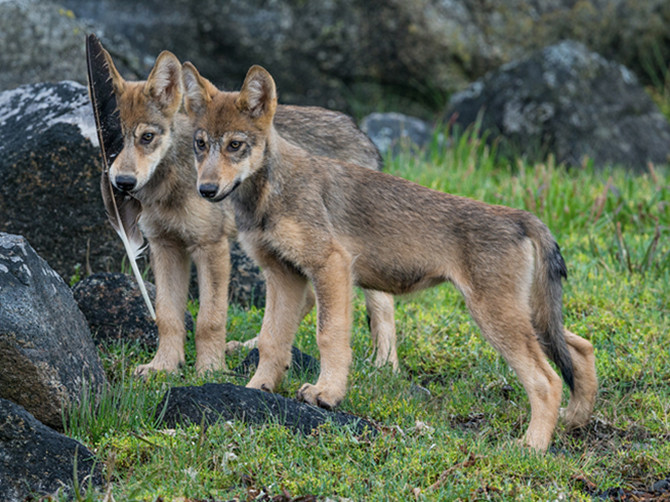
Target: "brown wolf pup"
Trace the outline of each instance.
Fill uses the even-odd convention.
[[[186,93],[185,106],[195,121],[194,145],[200,194],[212,202],[233,202],[240,241],[251,256],[262,266],[267,280],[267,304],[258,343],[260,354],[259,367],[247,387],[273,390],[284,374],[291,357],[290,345],[299,322],[309,280],[314,285],[317,305],[317,341],[321,355],[321,372],[315,385],[305,383],[297,394],[302,400],[328,408],[335,406],[344,398],[351,359],[352,285],[401,295],[450,280],[464,295],[468,308],[485,338],[501,353],[520,379],[530,399],[531,421],[523,439],[528,446],[543,452],[549,446],[557,421],[562,390],[561,380],[547,361],[546,355],[557,364],[572,392],[565,416],[568,426],[585,425],[592,411],[597,385],[592,344],[562,327],[561,278],[566,276],[565,264],[554,239],[547,227],[531,213],[438,192],[390,175],[314,155],[283,139],[273,124],[277,103],[275,84],[269,73],[258,65],[250,68],[240,92],[219,92],[206,82],[189,62],[183,68]]]
[[[195,192],[196,174],[192,148],[193,128],[182,108],[183,89],[180,60],[166,50],[160,54],[147,80],[134,82],[124,80],[116,69],[109,54],[105,51],[119,110],[123,136],[123,149],[111,165],[109,176],[114,186],[140,201],[139,226],[150,245],[150,258],[156,284],[156,313],[159,336],[158,350],[150,363],[138,366],[136,375],[160,370],[175,371],[184,361],[185,330],[183,321],[190,277],[190,259],[194,261],[198,272],[200,307],[196,329],[196,368],[200,372],[225,368],[227,300],[230,267],[229,260],[229,239],[237,233],[229,204],[212,205]],[[303,147],[322,155],[345,158],[371,169],[378,169],[381,159],[375,147],[347,116],[318,107],[279,107],[277,116],[280,132]],[[377,347],[377,366],[388,361],[397,368],[392,295],[374,291],[365,291],[371,328]],[[313,307],[314,298],[307,294],[300,311],[306,314]]]

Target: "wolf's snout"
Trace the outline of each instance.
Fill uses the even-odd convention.
[[[114,183],[117,188],[123,191],[130,191],[134,189],[137,184],[137,180],[134,176],[128,175],[120,175],[115,177]]]
[[[199,186],[199,192],[202,197],[207,198],[214,198],[217,193],[219,188],[217,184],[210,183],[206,183]]]

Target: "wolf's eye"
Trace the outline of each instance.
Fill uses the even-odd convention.
[[[195,138],[194,143],[196,151],[203,151],[205,150],[207,146],[206,142],[203,138],[199,137],[200,138]]]
[[[153,141],[155,134],[151,132],[146,132],[142,134],[140,138],[140,142],[145,145],[147,145]]]
[[[238,151],[242,144],[240,141],[231,141],[228,145],[227,149],[229,150],[227,151],[233,152]]]

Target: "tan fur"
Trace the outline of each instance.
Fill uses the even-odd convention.
[[[121,77],[108,53],[104,53],[109,66],[121,119],[124,147],[110,167],[110,179],[117,188],[124,190],[141,202],[142,208],[138,215],[140,228],[149,243],[151,263],[157,288],[156,308],[159,342],[158,350],[150,363],[138,366],[136,374],[145,375],[153,371],[175,371],[184,361],[184,343],[186,335],[183,322],[187,298],[191,259],[195,263],[198,275],[200,307],[196,328],[196,368],[200,372],[225,368],[227,299],[230,269],[228,240],[236,234],[231,208],[226,204],[215,206],[202,199],[195,190],[196,176],[193,155],[193,128],[182,108],[183,88],[181,64],[173,54],[165,51],[158,56],[155,65],[146,81],[130,82]],[[349,136],[330,138],[331,124],[345,124],[348,119],[344,115],[320,109],[289,107],[281,112],[287,122],[286,131],[295,138],[310,120],[321,120],[320,127],[313,128],[307,146],[312,145],[320,152],[343,156],[342,144],[347,144],[364,166],[374,169],[378,167],[378,154],[367,138],[350,123],[345,130]],[[372,336],[385,346],[395,344],[395,330],[392,317],[383,323]],[[393,296],[376,292],[365,292],[376,296],[384,295],[380,304],[372,306],[385,312],[393,310]],[[302,318],[314,305],[314,294],[308,291],[301,309]],[[396,353],[388,353],[386,359],[393,361]],[[247,342],[246,347],[255,344],[255,339]],[[381,315],[371,311],[371,318]]]
[[[515,371],[529,396],[532,417],[523,441],[530,447],[544,452],[550,443],[558,418],[562,387],[561,380],[546,359],[554,360],[573,392],[565,415],[571,427],[585,424],[594,405],[597,383],[591,343],[562,328],[561,277],[566,275],[565,264],[556,243],[546,226],[530,213],[438,192],[390,175],[314,155],[286,141],[276,131],[272,120],[278,102],[273,79],[262,67],[252,66],[239,93],[220,92],[204,82],[192,65],[184,65],[186,105],[195,123],[194,141],[198,171],[198,190],[212,202],[232,203],[242,245],[262,267],[267,278],[268,298],[259,341],[260,363],[248,386],[272,391],[280,381],[290,361],[290,348],[304,302],[307,281],[313,282],[317,304],[317,341],[321,355],[322,370],[315,385],[305,383],[297,394],[303,401],[331,408],[344,398],[350,361],[351,293],[353,285],[394,294],[411,292],[450,280],[464,295],[468,308],[482,333]]]

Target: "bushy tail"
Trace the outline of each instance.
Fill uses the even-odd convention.
[[[528,229],[536,250],[536,259],[531,296],[532,322],[545,353],[558,367],[564,380],[572,391],[574,386],[573,364],[564,335],[563,324],[562,299],[562,278],[567,278],[567,269],[558,245],[548,229],[541,221],[534,219]]]

